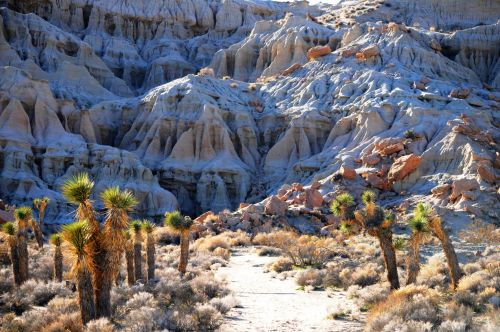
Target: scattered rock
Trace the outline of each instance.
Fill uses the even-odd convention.
[[[459,88],[452,90],[450,94],[450,97],[454,98],[465,99],[470,95],[471,91],[470,89],[464,88]]]
[[[452,187],[450,184],[443,184],[435,187],[431,190],[431,193],[436,197],[440,197],[448,196],[450,191]]]
[[[310,48],[307,52],[307,56],[309,59],[313,59],[327,55],[331,53],[332,52],[331,48],[327,45],[323,46],[317,46]]]
[[[381,160],[380,155],[379,153],[371,153],[371,154],[363,156],[362,159],[361,158],[363,164],[368,165],[374,165],[378,164]]]
[[[457,200],[459,198],[466,192],[475,190],[479,188],[479,185],[476,179],[463,178],[461,179],[455,180],[452,185],[452,191],[450,197],[450,201],[453,202]]]
[[[405,156],[399,157],[392,165],[389,171],[388,176],[389,181],[395,182],[403,180],[407,176],[416,170],[421,163],[422,157],[418,156],[414,154],[410,154]]]
[[[316,207],[320,207],[322,206],[324,201],[322,196],[319,192],[318,190],[314,189],[313,190],[311,186],[311,189],[306,189],[305,192],[305,206],[310,209],[312,209]]]
[[[386,138],[381,140],[376,143],[375,144],[375,151],[379,152],[381,156],[388,156],[392,154],[396,153],[404,149],[404,138],[394,137],[390,138]]]
[[[264,209],[264,213],[270,215],[284,216],[286,212],[288,206],[287,203],[279,199],[277,196],[274,195],[270,197],[265,205]]]
[[[301,68],[303,66],[299,63],[295,63],[289,67],[282,72],[283,77],[284,76],[287,76],[292,73]]]
[[[346,166],[341,166],[340,171],[339,171],[343,178],[347,179],[348,180],[352,180],[356,179],[357,175],[356,171],[353,169]]]

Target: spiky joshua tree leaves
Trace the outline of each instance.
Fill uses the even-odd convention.
[[[29,262],[28,251],[27,229],[32,217],[32,212],[31,208],[27,207],[19,207],[14,212],[14,216],[16,220],[17,224],[17,251],[18,249],[20,271],[21,283],[25,282],[29,277],[29,271],[28,260]]]
[[[128,227],[129,221],[128,212],[132,211],[137,202],[132,192],[125,190],[121,191],[119,187],[111,187],[102,192],[101,199],[106,209],[106,216],[100,240],[101,247],[101,251],[99,255],[104,263],[102,267],[102,280],[101,287],[96,294],[96,305],[99,316],[111,317],[111,289],[114,282],[119,271],[120,261],[126,245],[126,238],[124,232]]]
[[[351,233],[353,227],[355,223],[354,212],[354,200],[352,196],[348,193],[343,193],[339,195],[331,202],[330,207],[331,212],[341,220],[340,229],[345,233]]]
[[[62,235],[59,233],[55,233],[50,236],[50,242],[54,247],[54,254],[53,258],[54,264],[53,274],[54,280],[59,281],[57,282],[62,282],[63,276],[63,255],[61,246],[63,239]]]
[[[397,269],[396,256],[395,250],[392,239],[392,232],[391,227],[394,220],[394,215],[385,211],[375,203],[376,196],[374,192],[370,191],[365,191],[362,196],[362,200],[365,207],[361,210],[355,212],[355,217],[357,221],[365,230],[370,235],[376,237],[379,241],[380,246],[384,257],[384,261],[387,272],[387,278],[390,283],[392,289],[397,289],[400,287]]]
[[[143,239],[142,230],[142,222],[139,220],[133,220],[130,225],[130,229],[134,240],[133,244],[134,260],[134,277],[136,281],[143,279],[142,272],[142,243]]]
[[[148,282],[152,281],[155,277],[155,242],[154,233],[156,225],[145,219],[142,224],[142,228],[146,235],[146,248],[147,268],[147,272]]]
[[[428,207],[419,202],[413,212],[413,217],[408,222],[408,224],[412,230],[412,234],[409,242],[408,255],[406,259],[407,271],[407,275],[406,284],[408,285],[416,282],[418,274],[420,270],[420,247],[424,239],[430,235],[430,232],[428,216],[429,214]]]
[[[192,219],[187,216],[183,217],[179,211],[172,212],[166,212],[164,222],[166,226],[180,233],[180,245],[181,249],[180,260],[179,264],[178,269],[181,274],[184,274],[186,271],[189,255],[189,243],[190,229],[193,223]]]
[[[75,276],[77,281],[78,297],[80,308],[82,323],[85,324],[96,317],[96,312],[92,282],[92,259],[86,250],[86,246],[91,237],[91,232],[87,221],[83,220],[62,227],[62,236],[64,240],[68,242],[71,254],[74,256],[74,261],[70,272]]]
[[[9,247],[9,251],[15,284],[18,286],[22,283],[22,279],[20,273],[20,263],[17,242],[17,231],[16,224],[12,222],[6,222],[2,227],[2,232],[1,234],[3,239],[5,240]]]

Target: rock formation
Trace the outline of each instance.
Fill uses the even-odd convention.
[[[379,191],[382,203],[399,204],[417,194],[421,199],[489,221],[498,219],[498,153],[500,93],[500,6],[497,1],[431,0],[342,1],[335,5],[310,6],[303,2],[289,3],[236,0],[143,1],[55,0],[34,1],[6,1],[0,12],[0,196],[9,203],[20,204],[38,196],[49,195],[54,203],[48,209],[48,221],[68,221],[67,206],[58,191],[64,180],[77,172],[88,171],[96,181],[96,192],[111,184],[133,189],[141,202],[137,214],[157,218],[165,211],[177,208],[194,216],[212,210],[222,223],[229,222],[235,227],[264,229],[293,215],[297,227],[305,228],[304,219],[318,220],[314,229],[333,223],[314,211],[326,209],[332,193],[348,190],[359,193],[368,186]],[[263,213],[268,204],[268,210],[278,210],[263,221],[254,214]],[[224,210],[235,210],[243,202],[252,203],[233,216]],[[318,181],[319,185],[298,188]]]

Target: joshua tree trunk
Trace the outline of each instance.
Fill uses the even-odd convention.
[[[18,234],[17,243],[17,248],[19,259],[19,263],[20,279],[21,283],[22,283],[29,279],[28,252],[26,232],[25,230],[20,230]]]
[[[142,252],[141,254],[142,246],[142,242],[136,239],[134,243],[134,266],[135,280],[137,281],[142,279]]]
[[[408,255],[406,259],[407,267],[407,274],[406,285],[408,285],[416,282],[417,277],[420,270],[420,246],[422,239],[422,234],[418,232],[414,232],[410,240],[409,250]]]
[[[61,246],[57,246],[55,247],[54,258],[54,279],[58,281],[58,282],[62,282],[63,274],[63,256],[61,248]]]
[[[125,252],[127,271],[127,277],[128,285],[131,286],[135,283],[134,264],[134,255],[133,248],[129,247],[128,246]]]
[[[105,305],[106,301],[105,299],[106,295],[106,288],[104,284],[105,282],[104,269],[106,268],[105,263],[106,255],[106,251],[104,247],[100,245],[99,252],[93,256],[93,260],[94,266],[92,272],[93,276],[92,280],[93,282],[95,305],[95,314],[97,318],[102,317],[106,317],[101,313],[106,310],[106,308],[102,309],[102,305]]]
[[[12,266],[13,271],[14,281],[17,286],[21,285],[23,281],[22,280],[20,269],[20,265],[19,254],[18,250],[17,243],[15,240],[11,240],[9,244],[10,254],[10,258]]]
[[[97,292],[98,296],[96,299],[97,317],[111,317],[111,304],[110,300],[112,284],[113,284],[114,280],[108,276],[104,275],[102,282],[100,283],[101,289]]]
[[[96,317],[96,313],[94,299],[92,284],[92,275],[90,271],[84,267],[80,267],[78,273],[77,288],[78,286],[78,298],[80,307],[82,323],[85,324]]]
[[[392,232],[388,229],[378,229],[376,235],[379,240],[380,246],[381,247],[387,272],[387,277],[390,284],[391,289],[400,289],[397,267],[395,250],[393,245],[392,238]]]
[[[34,230],[36,240],[39,248],[42,248],[43,246],[43,235],[40,226],[34,221],[32,222],[33,232]]]
[[[155,277],[155,248],[153,236],[153,235],[149,233],[147,234],[146,243],[147,265],[148,282],[154,279]]]
[[[447,232],[443,229],[442,224],[440,219],[436,217],[431,221],[430,225],[436,236],[440,240],[444,253],[446,257],[450,276],[452,284],[452,288],[455,289],[458,285],[459,281],[463,274],[462,270],[460,268],[457,257],[454,248]]]
[[[189,250],[189,241],[190,229],[184,229],[181,231],[180,242],[180,250],[181,248],[180,260],[178,268],[178,269],[183,275],[186,271],[187,265],[188,264]]]
[[[46,205],[44,205],[40,207],[39,214],[40,225],[43,225],[44,223],[44,212],[46,207],[44,206]]]

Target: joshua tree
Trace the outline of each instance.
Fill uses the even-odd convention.
[[[134,251],[133,244],[131,240],[131,236],[130,231],[127,230],[123,232],[126,239],[125,252],[125,253],[127,272],[127,279],[129,286],[131,286],[135,283],[134,264]]]
[[[95,308],[94,295],[92,285],[92,278],[91,265],[93,264],[91,259],[85,248],[91,237],[91,233],[88,225],[86,221],[79,221],[62,227],[62,237],[70,244],[71,252],[75,259],[71,270],[72,274],[76,276],[77,281],[78,297],[80,308],[82,323],[85,324],[96,317],[96,312]]]
[[[59,233],[55,233],[50,236],[50,241],[54,247],[54,254],[53,258],[54,262],[54,271],[53,269],[54,280],[57,280],[58,282],[62,282],[63,274],[63,256],[61,247],[62,241],[63,239],[61,234]]]
[[[29,222],[32,229],[33,229],[38,246],[38,248],[42,248],[43,246],[43,234],[40,226],[37,221],[33,218],[31,218]]]
[[[457,289],[456,288],[460,279],[463,275],[463,273],[459,265],[456,253],[453,246],[448,234],[442,225],[442,221],[440,217],[427,205],[419,204],[422,206],[417,206],[417,211],[419,215],[427,220],[430,229],[439,240],[443,249],[446,258],[451,281],[453,289]]]
[[[44,223],[44,217],[46,206],[50,203],[50,199],[46,196],[42,198],[37,198],[33,200],[33,204],[36,210],[38,210],[39,214],[39,219],[40,225],[43,225]]]
[[[406,259],[407,269],[407,277],[406,284],[415,283],[420,269],[420,247],[422,242],[430,233],[429,222],[428,217],[429,213],[428,208],[419,202],[414,210],[414,216],[409,220],[408,224],[412,230],[412,234],[410,240],[410,244],[408,248],[408,255]]]
[[[100,298],[99,294],[102,288],[103,277],[103,273],[105,254],[101,244],[101,232],[99,223],[95,216],[95,212],[90,199],[94,184],[86,173],[81,173],[76,175],[64,183],[62,187],[62,192],[67,201],[78,206],[76,210],[76,221],[86,220],[90,234],[90,238],[85,242],[85,249],[88,254],[86,258],[89,262],[88,266],[91,270],[93,283],[94,294],[94,298]]]
[[[17,247],[19,258],[19,260],[21,283],[29,279],[28,253],[27,228],[29,223],[32,218],[32,212],[31,208],[27,207],[19,207],[14,212],[14,216],[17,222]]]
[[[155,246],[154,233],[156,225],[147,220],[143,220],[142,227],[146,234],[146,249],[147,265],[147,269],[148,281],[154,280],[155,274]]]
[[[143,276],[142,275],[142,243],[143,239],[142,232],[142,222],[139,220],[135,220],[130,223],[130,228],[133,234],[134,242],[133,246],[134,250],[134,264],[135,280],[141,280]]]
[[[127,212],[131,211],[137,202],[132,193],[128,190],[120,191],[119,187],[111,187],[102,192],[101,198],[107,211],[103,229],[101,242],[102,246],[101,251],[104,257],[104,264],[102,267],[102,279],[101,288],[96,299],[96,305],[99,316],[111,317],[111,305],[110,301],[112,284],[115,280],[118,273],[122,254],[125,249],[126,241],[124,232],[128,227],[129,220]]]
[[[173,211],[175,212],[166,213],[164,222],[166,226],[171,228],[176,231],[180,233],[180,245],[181,249],[180,260],[178,268],[181,274],[184,274],[186,271],[189,255],[189,243],[190,229],[193,223],[192,219],[187,216],[183,218],[179,211]]]
[[[387,278],[390,283],[392,289],[398,289],[400,285],[398,275],[395,250],[393,244],[391,226],[395,216],[391,213],[386,213],[382,208],[375,204],[375,192],[367,191],[362,194],[362,200],[365,206],[363,210],[355,212],[356,221],[372,236],[377,237],[384,257],[384,261],[387,272]]]
[[[355,218],[354,217],[354,200],[352,196],[348,193],[342,193],[336,197],[336,199],[332,201],[330,205],[330,209],[334,215],[340,218],[341,224],[341,230],[344,230],[346,232],[350,232],[354,223]]]
[[[16,225],[12,222],[6,222],[2,227],[2,238],[5,239],[9,247],[11,264],[12,264],[13,273],[15,284],[19,286],[23,282],[20,273],[20,263],[17,245],[17,232]]]

